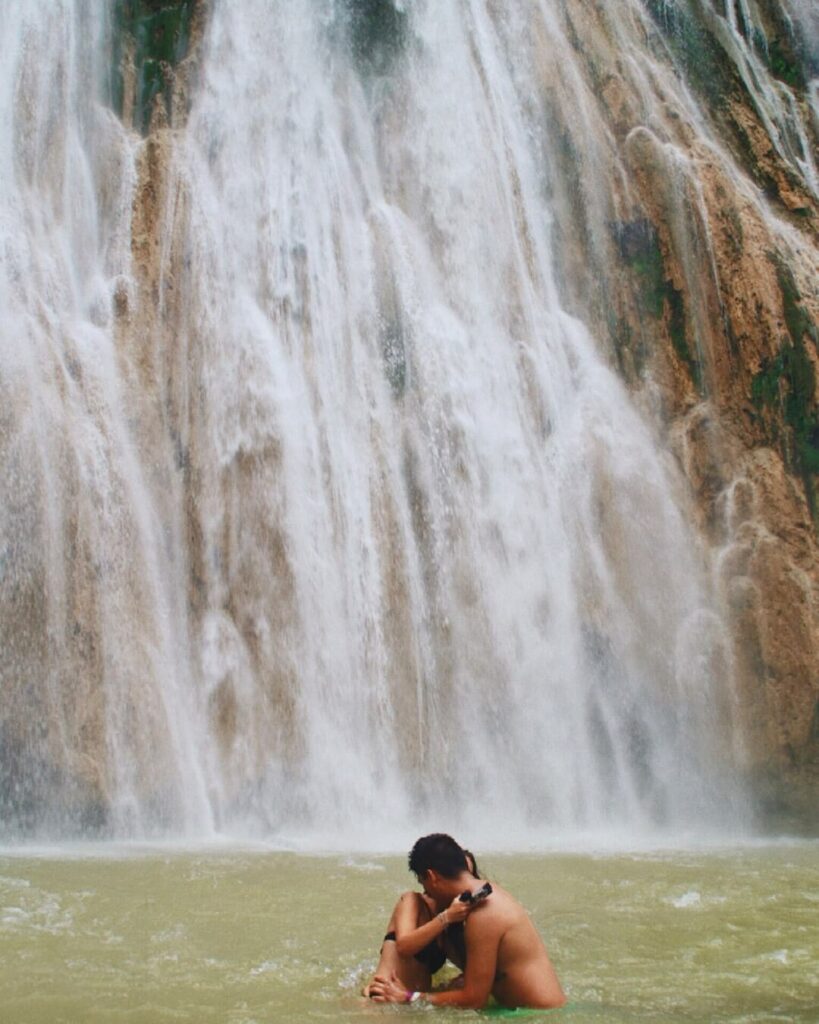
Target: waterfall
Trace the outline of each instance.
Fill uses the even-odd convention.
[[[0,103],[3,131],[0,172],[0,305],[4,311],[0,376],[0,477],[2,484],[0,559],[3,700],[0,715],[0,805],[7,830],[70,832],[104,829],[126,834],[209,822],[189,703],[193,696],[178,539],[169,530],[150,478],[161,475],[166,453],[146,446],[139,432],[139,409],[157,396],[138,393],[140,352],[117,329],[113,311],[126,298],[130,279],[131,209],[135,179],[135,144],[103,102],[110,28],[93,5],[68,0],[39,10],[22,0],[4,11]]]
[[[543,48],[549,5],[461,0],[367,5],[349,0],[213,3],[187,125],[164,135],[168,185],[156,205],[156,245],[147,244],[134,223],[140,163],[158,143],[127,131],[110,107],[111,27],[92,5],[64,0],[47,13],[15,0],[0,26],[6,59],[0,72],[0,304],[5,312],[0,345],[0,627],[1,631],[0,812],[5,833],[343,835],[368,844],[433,825],[494,843],[594,831],[668,831],[741,823],[745,804],[737,778],[730,642],[681,471],[608,363],[601,344],[561,299],[556,148],[539,84],[543,62],[577,58]]]

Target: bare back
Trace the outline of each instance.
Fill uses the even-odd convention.
[[[490,958],[494,959],[495,970],[491,988],[492,993],[499,1002],[508,1007],[520,1006],[550,1008],[562,1006],[566,999],[544,944],[524,908],[505,890],[496,886],[490,898],[470,914],[465,927],[467,947],[467,972],[472,957],[477,956],[485,962]]]

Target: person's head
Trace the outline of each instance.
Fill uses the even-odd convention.
[[[445,879],[456,879],[465,871],[469,871],[465,853],[458,843],[447,834],[435,833],[418,839],[409,854],[408,861],[409,869],[421,880],[430,868]]]
[[[481,878],[475,857],[471,851],[465,849],[463,850],[467,866],[467,870],[477,879]]]

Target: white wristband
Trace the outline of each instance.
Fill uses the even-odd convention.
[[[408,1001],[408,1002],[413,1003],[421,999],[422,993],[419,991],[413,991]]]

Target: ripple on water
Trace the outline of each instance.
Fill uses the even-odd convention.
[[[270,961],[266,961],[251,968],[249,972],[251,976],[256,976],[275,971],[277,972],[282,970],[284,966],[281,961],[272,960]]]
[[[15,903],[4,905],[0,911],[0,934],[4,931],[18,934],[27,931],[36,933],[57,935],[61,933],[70,932],[74,924],[74,916],[71,910],[64,907],[56,895],[39,889],[33,886],[19,886],[14,891]]]
[[[702,902],[701,894],[695,890],[689,890],[681,896],[675,899],[668,900],[674,908],[681,909],[699,906]]]
[[[31,888],[31,884],[30,880],[6,876],[0,876],[0,892],[7,889],[11,890]]]
[[[187,928],[181,923],[176,923],[175,925],[156,933],[151,936],[150,940],[153,944],[176,943],[184,941],[187,935]]]
[[[386,868],[384,864],[365,860],[363,861],[352,858],[348,858],[340,862],[342,867],[364,872],[385,872]]]

